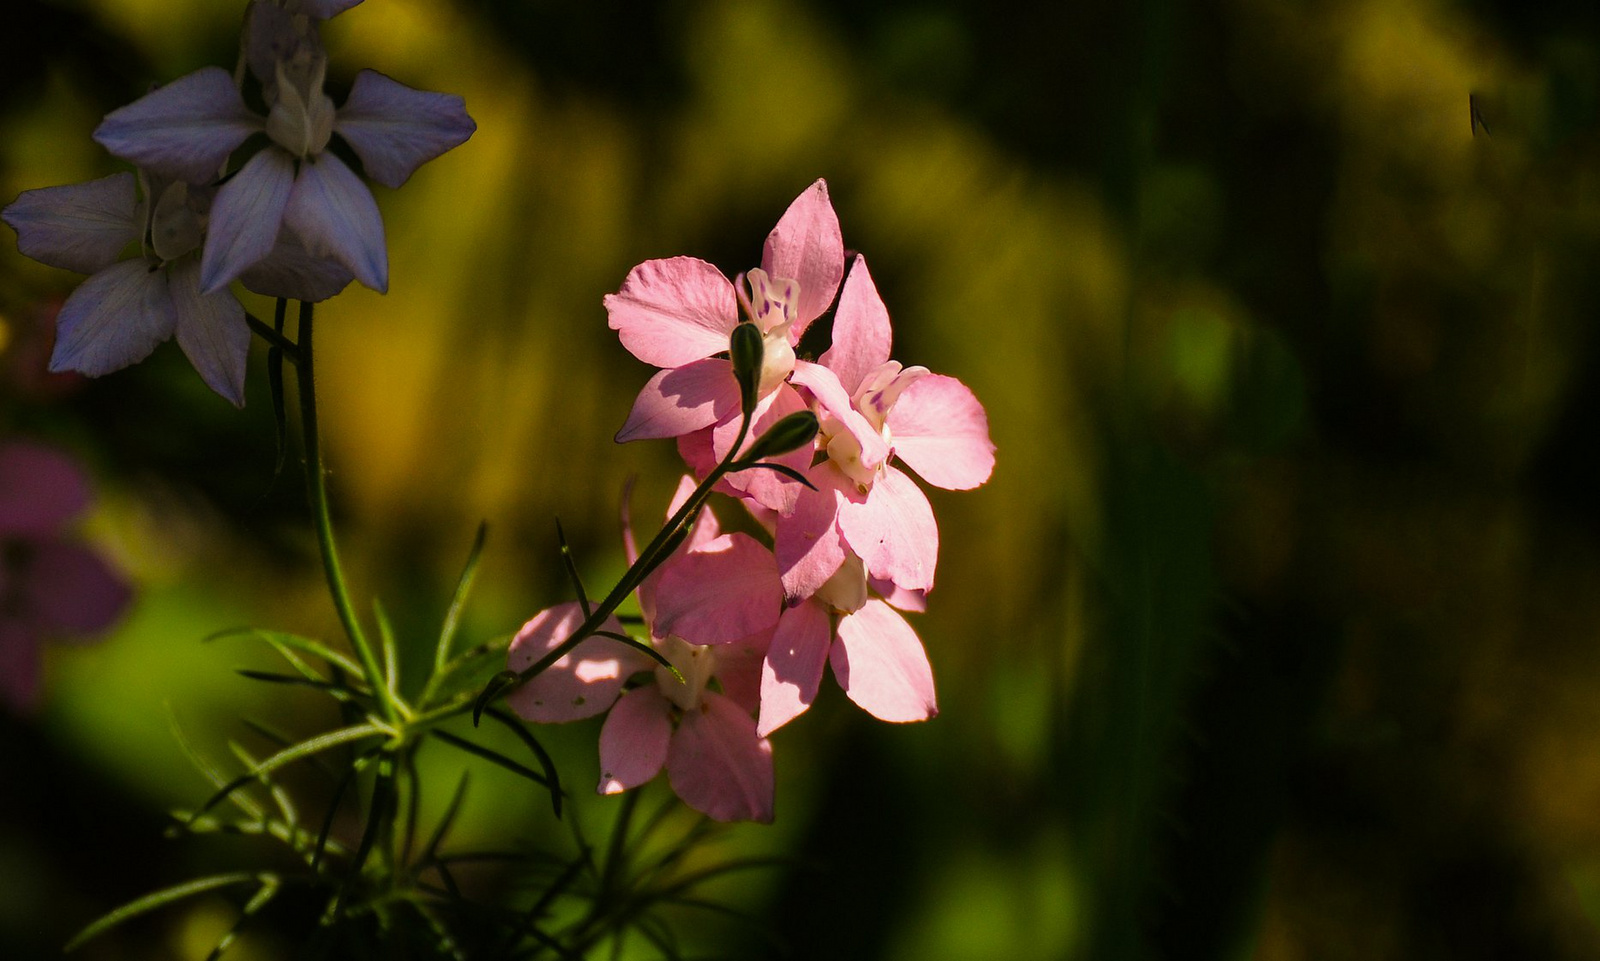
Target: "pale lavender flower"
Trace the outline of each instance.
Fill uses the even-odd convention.
[[[231,76],[219,67],[207,67],[172,82],[107,115],[93,136],[115,155],[146,168],[194,182],[214,181],[231,153],[254,133],[265,132],[271,140],[218,188],[201,262],[201,288],[215,292],[268,256],[286,226],[313,256],[330,258],[346,268],[363,284],[382,293],[388,286],[387,253],[381,216],[369,188],[327,146],[337,132],[361,160],[367,176],[388,187],[399,187],[423,163],[464,142],[476,129],[460,97],[415,90],[370,69],[359,72],[344,105],[336,110],[324,90],[327,62],[310,19],[281,28],[270,79],[262,82],[269,113],[265,118],[249,110]],[[306,18],[341,5],[300,0]],[[259,59],[252,45],[247,40],[247,59]]]
[[[38,262],[92,275],[69,296],[58,314],[56,343],[49,364],[51,371],[73,370],[91,376],[105,374],[146,358],[160,342],[174,336],[207,385],[235,404],[241,406],[250,335],[241,304],[227,291],[208,293],[201,290],[199,258],[194,255],[202,241],[211,188],[196,188],[184,182],[145,177],[145,200],[139,200],[134,174],[120,173],[91,182],[26,191],[0,213],[0,218],[17,231],[20,251]],[[124,250],[137,242],[139,254],[121,260]]]

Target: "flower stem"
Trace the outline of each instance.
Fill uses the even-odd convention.
[[[385,680],[385,675],[362,629],[353,605],[337,553],[320,447],[315,386],[313,337],[314,325],[314,304],[301,301],[299,310],[297,356],[293,357],[297,368],[308,493],[330,595],[342,624],[360,662],[368,685],[381,705],[386,719],[393,724],[400,723],[400,716]]]

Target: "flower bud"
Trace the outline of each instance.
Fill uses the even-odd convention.
[[[757,390],[762,375],[764,347],[761,331],[752,323],[738,323],[730,334],[730,355],[735,375],[740,385],[742,409],[747,415],[753,413],[757,398]]]
[[[790,414],[783,418],[753,443],[742,460],[752,463],[763,458],[779,455],[793,451],[811,442],[819,430],[819,420],[814,412],[807,410]]]

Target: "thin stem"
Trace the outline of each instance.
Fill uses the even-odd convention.
[[[285,357],[293,363],[299,365],[301,349],[280,330],[246,312],[245,318],[252,331],[273,347],[283,351]],[[302,304],[302,316],[310,305]]]
[[[324,471],[321,459],[315,387],[313,338],[314,304],[301,301],[299,312],[296,366],[298,377],[308,492],[329,590],[341,622],[362,666],[367,683],[382,706],[385,718],[397,727],[401,719],[385,681],[385,675],[362,629],[346,584],[336,547]]]

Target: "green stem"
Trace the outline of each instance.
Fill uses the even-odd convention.
[[[385,675],[360,625],[345,580],[336,547],[324,471],[321,459],[315,387],[313,338],[314,322],[314,304],[302,301],[299,310],[297,355],[293,358],[296,364],[305,450],[308,494],[329,590],[340,620],[362,666],[367,683],[382,706],[385,718],[392,724],[398,725],[401,719],[385,681]]]
[[[661,561],[675,534],[689,522],[703,505],[717,483],[729,472],[736,460],[751,423],[751,411],[743,413],[739,432],[728,454],[696,488],[688,499],[660,530],[614,587],[571,636],[534,664],[519,673],[519,679],[524,681],[542,672],[598,630],[608,618]]]

